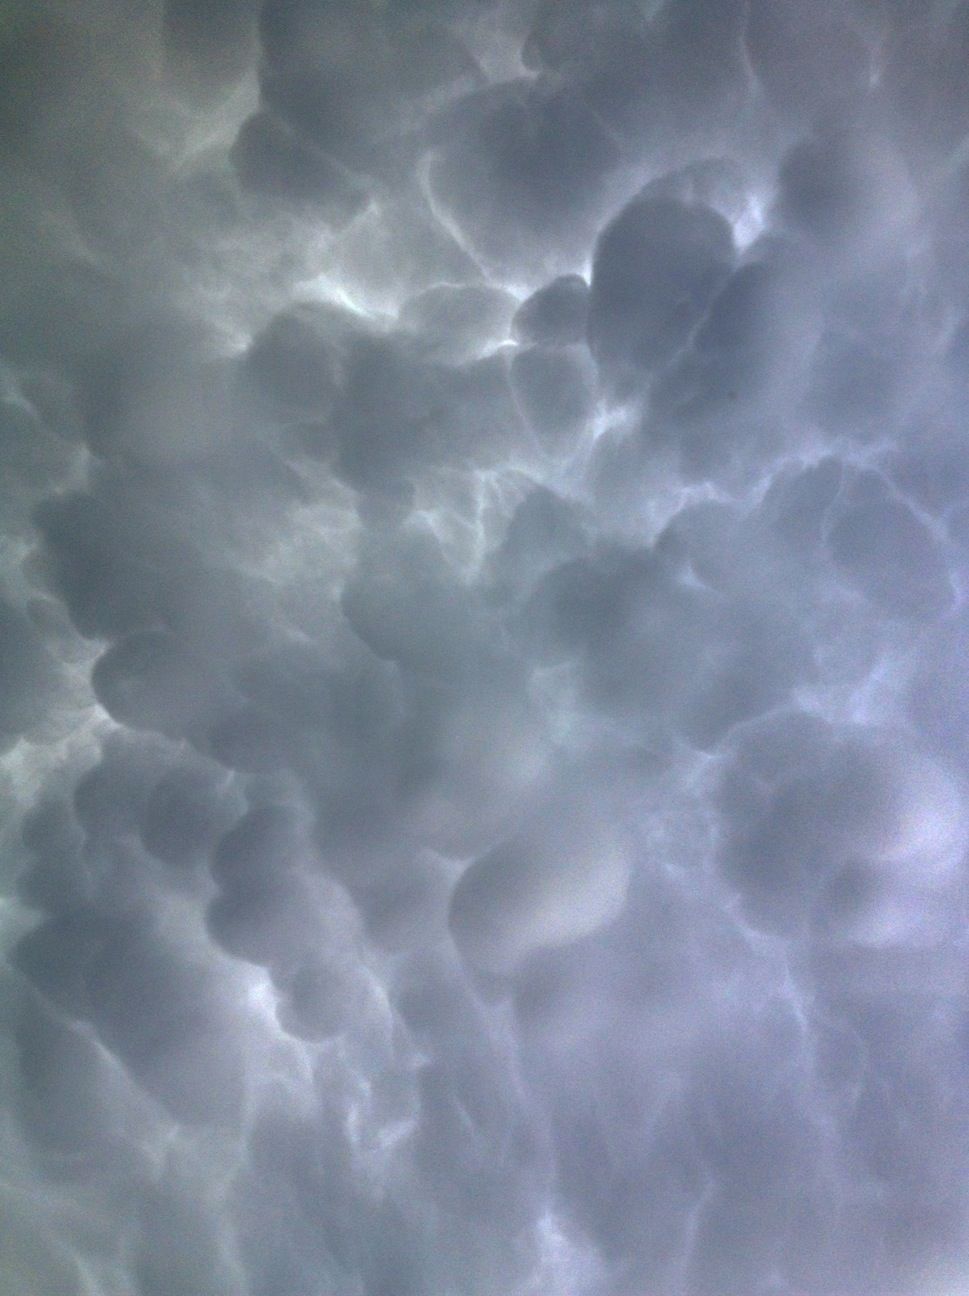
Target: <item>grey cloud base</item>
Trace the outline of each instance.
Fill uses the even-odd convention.
[[[969,1271],[969,619],[969,207],[969,3],[764,0],[152,0],[14,1],[0,21],[0,804],[0,1290],[59,1296],[957,1296]]]

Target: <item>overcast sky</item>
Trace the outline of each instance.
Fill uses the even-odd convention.
[[[5,1296],[969,1296],[969,3],[962,0],[3,0],[0,15],[0,1291]]]

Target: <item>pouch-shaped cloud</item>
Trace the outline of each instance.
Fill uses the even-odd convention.
[[[632,862],[631,845],[614,823],[601,823],[586,809],[553,804],[517,835],[474,862],[463,875],[454,892],[450,920],[455,940],[468,961],[480,971],[498,974],[510,973],[533,951],[567,944],[592,933],[622,912]]]
[[[729,271],[733,250],[730,226],[718,213],[699,205],[691,206],[672,199],[642,197],[631,202],[600,235],[596,248],[590,297],[589,338],[594,355],[607,370],[641,369],[651,373],[672,357],[703,318],[713,296]]]

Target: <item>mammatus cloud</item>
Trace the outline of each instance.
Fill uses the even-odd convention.
[[[969,1271],[969,985],[967,981],[969,394],[969,4],[860,0],[155,0],[11,1],[0,10],[0,772],[2,1043],[0,1050],[0,1290],[46,1296],[955,1296]]]

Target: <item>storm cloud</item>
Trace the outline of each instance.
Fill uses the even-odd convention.
[[[890,0],[12,0],[0,10],[0,1010],[0,1289],[46,1296],[955,1296],[969,1271],[969,215],[969,3]]]

